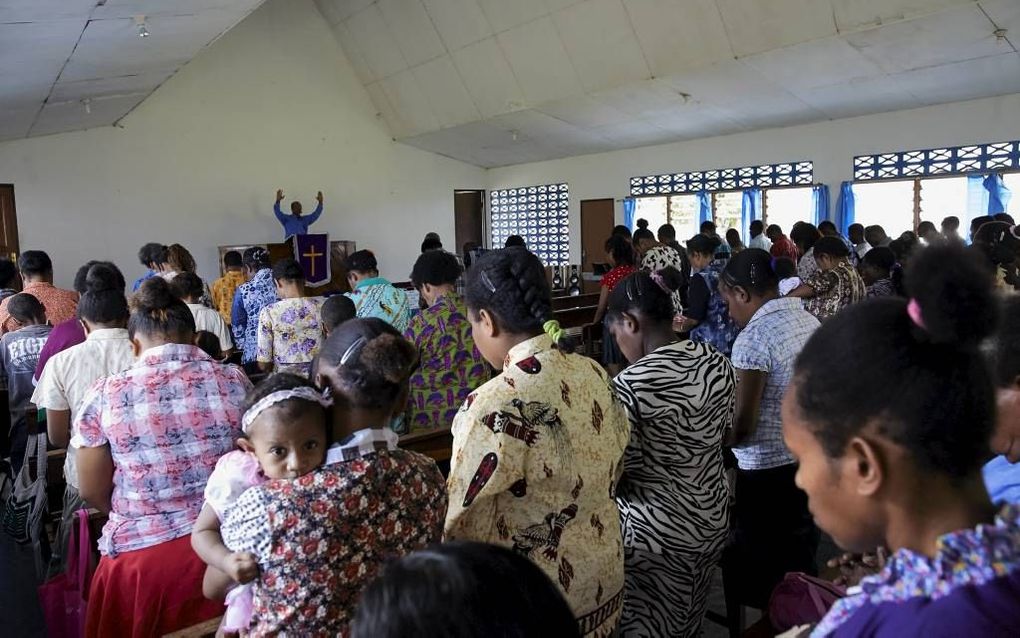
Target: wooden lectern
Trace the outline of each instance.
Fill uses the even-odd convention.
[[[324,296],[342,293],[351,291],[347,278],[348,271],[345,267],[347,256],[356,251],[356,242],[348,240],[330,241],[330,255],[331,279],[328,283],[318,286],[308,288],[308,294],[318,296]],[[235,250],[242,253],[248,248],[258,246],[266,248],[270,255],[271,264],[280,260],[289,258],[293,259],[295,254],[293,238],[289,238],[285,242],[279,243],[219,246],[221,276],[223,268],[223,255],[230,250]]]

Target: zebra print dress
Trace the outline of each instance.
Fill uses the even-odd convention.
[[[624,538],[625,564],[625,598],[621,630],[622,636],[699,636],[712,573],[728,531],[728,491],[721,452],[722,438],[734,415],[736,375],[728,359],[708,345],[686,341],[662,346],[623,371],[613,383],[631,421],[632,433],[624,458],[624,475],[617,492]]]

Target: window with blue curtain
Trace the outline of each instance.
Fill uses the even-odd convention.
[[[1008,208],[1012,195],[1011,191],[1006,187],[1003,181],[1002,175],[997,173],[993,173],[985,176],[983,181],[983,185],[988,194],[988,199],[987,214],[992,215],[1006,212]]]
[[[709,192],[704,190],[697,193],[699,209],[699,225],[707,221],[712,221],[713,219],[711,196]]]
[[[747,245],[750,240],[749,231],[749,226],[752,221],[762,219],[762,189],[754,187],[742,190],[741,224],[740,232],[742,241]]]
[[[814,185],[812,191],[813,198],[812,202],[813,211],[812,209],[813,225],[818,226],[821,222],[829,219],[829,187],[824,184]]]
[[[855,223],[855,198],[853,190],[853,183],[850,181],[843,181],[840,187],[840,191],[837,203],[835,223],[838,231],[845,236],[849,235],[848,228]]]
[[[629,229],[633,231],[635,227],[635,217],[636,201],[633,197],[623,198],[623,224]]]

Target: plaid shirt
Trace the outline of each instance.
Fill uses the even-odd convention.
[[[795,360],[807,341],[820,324],[816,318],[804,310],[800,299],[785,297],[769,301],[757,311],[735,340],[732,352],[732,365],[739,370],[757,370],[767,373],[756,430],[753,435],[733,450],[741,470],[767,469],[795,463],[794,459],[785,445],[782,435],[781,405],[784,393],[792,379]]]
[[[218,364],[195,346],[171,344],[149,349],[131,369],[96,381],[83,400],[75,424],[76,433],[71,442],[75,448],[109,446],[115,468],[111,513],[99,543],[101,554],[112,555],[146,548],[189,534],[202,508],[204,487],[219,457],[232,449],[239,434],[240,406],[250,385],[240,368]]]

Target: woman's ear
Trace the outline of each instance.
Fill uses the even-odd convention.
[[[626,333],[635,334],[640,331],[640,319],[635,315],[626,311],[621,313],[619,321]]]
[[[885,472],[886,462],[884,450],[869,439],[862,437],[853,437],[848,443],[846,449],[846,455],[849,466],[848,474],[854,482],[854,491],[861,496],[873,496],[883,488],[886,479]]]
[[[483,336],[493,339],[499,336],[500,332],[498,324],[495,320],[495,317],[486,309],[482,309],[478,311],[479,323],[478,327],[483,331]]]
[[[140,357],[143,351],[143,347],[140,341],[136,336],[130,339],[132,346],[133,354],[136,359]]]

